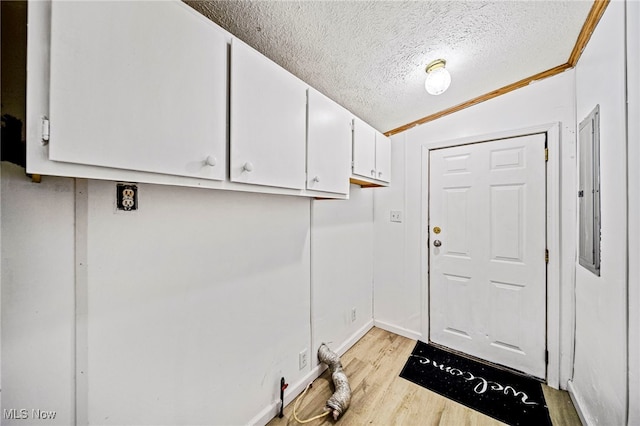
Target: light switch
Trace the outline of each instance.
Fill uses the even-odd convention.
[[[402,212],[397,210],[392,210],[390,213],[390,221],[393,222],[401,223],[402,221]]]

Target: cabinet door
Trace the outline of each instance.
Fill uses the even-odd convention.
[[[350,162],[351,156],[351,123],[352,117],[350,113],[339,105],[315,90],[309,88],[308,97],[308,124],[307,147],[307,189],[342,194],[348,194],[349,188]]]
[[[50,135],[50,160],[219,180],[226,178],[226,91],[227,45],[225,35],[218,27],[180,2],[54,2],[51,6]]]
[[[376,141],[375,143],[376,147],[376,179],[386,182],[390,182],[391,166],[391,146],[390,139],[381,133],[377,132],[375,137]]]
[[[231,157],[230,161],[231,181],[287,188],[305,189],[306,85],[294,76],[242,42],[235,39],[232,41],[231,58],[231,81],[230,142]]]
[[[376,179],[375,160],[375,140],[376,130],[358,118],[354,118],[353,143],[353,174],[373,179]]]

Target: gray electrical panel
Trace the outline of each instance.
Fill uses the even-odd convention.
[[[600,209],[600,169],[599,146],[600,140],[599,117],[599,104],[579,125],[579,187],[578,191],[579,209],[579,264],[600,277],[600,234],[601,230]]]

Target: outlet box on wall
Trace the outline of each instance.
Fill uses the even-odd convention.
[[[402,221],[402,211],[396,210],[391,210],[390,213],[390,221],[393,222],[401,223]]]
[[[117,183],[116,202],[117,210],[128,211],[134,211],[138,209],[138,190],[137,185],[129,183]]]
[[[300,352],[299,355],[299,370],[301,370],[307,367],[308,363],[308,349],[306,348]]]

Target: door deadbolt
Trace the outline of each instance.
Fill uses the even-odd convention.
[[[437,226],[433,228],[433,232],[436,234],[439,234],[441,232],[441,228]]]

